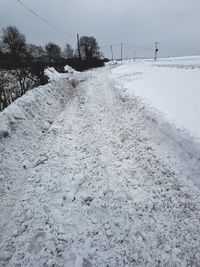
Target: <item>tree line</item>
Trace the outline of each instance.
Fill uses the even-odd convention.
[[[17,98],[25,93],[29,89],[35,86],[46,84],[48,82],[47,78],[44,74],[44,69],[48,67],[48,66],[53,67],[60,72],[64,72],[64,66],[68,65],[79,71],[95,67],[99,67],[104,65],[104,59],[97,42],[94,37],[82,36],[79,43],[79,48],[73,49],[71,45],[68,42],[63,49],[58,45],[56,43],[50,42],[43,46],[27,43],[25,35],[20,32],[15,26],[9,26],[2,30],[2,34],[0,38],[0,111],[6,107]],[[11,90],[6,90],[6,86],[8,83],[8,78],[6,74],[7,70],[18,82],[20,90],[15,90],[15,93]]]

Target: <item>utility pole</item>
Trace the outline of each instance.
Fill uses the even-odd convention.
[[[110,47],[111,49],[112,61],[114,60],[113,55],[113,51],[112,44]]]
[[[136,51],[134,49],[134,63],[136,60]]]
[[[81,61],[81,57],[80,46],[79,34],[77,34],[77,40],[78,52],[79,58]]]
[[[157,59],[158,49],[159,51],[158,46],[159,42],[155,42],[155,55],[154,59],[156,62]]]
[[[121,42],[121,62],[123,58],[123,44]]]

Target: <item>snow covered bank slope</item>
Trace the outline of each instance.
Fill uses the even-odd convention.
[[[198,160],[200,157],[200,121],[199,117],[200,113],[200,107],[199,103],[200,97],[200,57],[186,57],[184,58],[175,58],[161,59],[156,62],[149,60],[144,60],[136,62],[130,61],[126,61],[118,67],[112,70],[111,77],[124,95],[134,98],[136,96],[143,100],[148,115],[157,123],[156,127],[159,127],[166,135],[171,136],[182,149],[184,151],[188,153],[188,160],[194,159],[195,161],[196,169],[200,165]],[[195,174],[190,173],[190,178],[194,180],[200,185],[200,171],[195,170]]]
[[[6,225],[14,208],[15,202],[23,191],[23,187],[26,180],[26,173],[28,167],[34,159],[35,153],[40,149],[42,140],[46,137],[48,130],[53,124],[56,117],[61,113],[76,91],[76,90],[71,84],[71,77],[67,74],[60,74],[50,68],[47,72],[51,80],[49,84],[30,90],[26,94],[19,98],[3,111],[0,114],[0,186],[0,239],[2,231]]]
[[[21,134],[25,134],[29,130],[38,134],[42,133],[45,130],[50,127],[50,125],[57,114],[62,110],[63,106],[63,102],[66,96],[69,92],[68,88],[61,86],[63,80],[69,80],[69,87],[71,87],[71,83],[72,75],[66,74],[61,74],[57,72],[54,68],[45,69],[45,73],[49,78],[50,83],[44,86],[41,86],[28,91],[26,94],[19,98],[8,107],[4,111],[0,113],[0,138],[8,136],[17,131],[22,131]]]
[[[19,157],[25,158],[27,153],[31,154],[31,151],[35,149],[40,139],[51,126],[56,118],[64,108],[67,102],[71,99],[73,94],[75,94],[75,85],[77,85],[82,76],[74,71],[74,73],[59,74],[53,67],[46,70],[46,74],[50,80],[49,84],[27,91],[26,94],[19,98],[3,111],[0,114],[0,133],[1,163],[7,154],[11,153],[12,149],[19,152]],[[6,170],[2,166],[0,182],[6,181],[6,183],[11,182],[8,175],[4,179],[4,173]],[[9,164],[13,163],[10,155]],[[1,185],[1,192],[4,186]],[[15,169],[15,165],[10,169]]]

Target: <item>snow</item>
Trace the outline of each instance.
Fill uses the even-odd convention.
[[[0,138],[5,137],[9,134],[9,130],[8,121],[7,123],[6,119],[2,118],[0,120]]]
[[[64,67],[65,72],[70,73],[68,74],[73,74],[77,72],[78,71],[76,71],[71,67],[67,65]]]
[[[200,186],[200,166],[199,162],[200,156],[200,119],[199,121],[200,107],[198,101],[200,97],[200,56],[192,57],[172,58],[160,59],[156,62],[152,60],[139,60],[133,63],[133,60],[125,61],[117,67],[112,70],[110,76],[114,81],[116,86],[124,97],[135,99],[136,96],[143,104],[148,118],[153,121],[158,132],[157,140],[159,153],[163,156],[163,150],[165,150],[166,157],[170,159],[170,165],[176,166],[180,173],[185,175],[197,185]],[[166,140],[161,137],[160,131],[169,138],[166,145]],[[163,148],[160,149],[162,143]]]
[[[59,80],[59,79],[64,75],[56,71],[53,67],[48,67],[50,68],[45,69],[44,73],[47,77],[48,76],[50,82],[55,81],[55,82]]]
[[[121,83],[126,90],[126,94],[134,94],[142,98],[153,107],[162,112],[164,116],[165,116],[180,129],[184,128],[189,134],[200,141],[200,119],[199,121],[200,107],[199,103],[200,95],[200,57],[177,58],[161,59],[155,63],[151,61],[129,62],[124,64],[118,68],[114,69],[112,73],[116,76],[116,79],[120,78]]]
[[[113,70],[118,71],[114,65],[86,72],[70,74],[57,74],[53,69],[48,73],[51,77],[51,83],[29,91],[3,111],[0,116],[9,119],[9,135],[1,138],[0,145],[1,152],[0,201],[0,266],[61,266],[72,267],[111,266],[198,266],[200,259],[199,245],[200,241],[200,197],[199,190],[185,172],[179,173],[178,161],[180,154],[187,159],[188,153],[178,146],[170,136],[166,136],[156,124],[147,107],[137,96],[127,94],[120,79],[113,78]],[[191,161],[183,160],[185,169],[194,174]],[[71,85],[73,80],[77,81],[75,86]],[[171,155],[171,162],[168,158],[168,151]],[[196,163],[194,156],[192,161]]]
[[[59,80],[62,76],[63,77],[71,79],[74,79],[72,78],[80,76],[80,73],[75,70],[71,67],[67,65],[64,67],[65,73],[60,73],[56,71],[53,67],[48,67],[50,68],[45,69],[45,75],[49,77],[49,81],[51,82],[55,82]]]

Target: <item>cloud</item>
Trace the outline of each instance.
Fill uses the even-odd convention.
[[[26,0],[25,3],[42,16],[64,31],[74,36],[63,35],[50,28],[37,18],[28,12],[14,0],[0,0],[0,7],[1,27],[6,27],[7,25],[14,24],[27,36],[27,40],[31,42],[43,44],[51,40],[63,46],[67,41],[75,46],[76,35],[77,31],[80,35],[95,35],[100,44],[125,43],[131,43],[143,46],[153,47],[154,41],[168,41],[168,46],[166,42],[160,46],[164,49],[159,52],[163,55],[177,55],[181,53],[190,54],[198,52],[197,48],[200,43],[191,40],[200,37],[200,0],[130,0],[67,0],[51,1],[47,0],[39,1]],[[175,45],[171,44],[175,41],[192,39],[184,43],[179,42]],[[146,55],[147,52],[140,50],[140,54]],[[133,53],[129,52],[127,47],[127,55]]]

